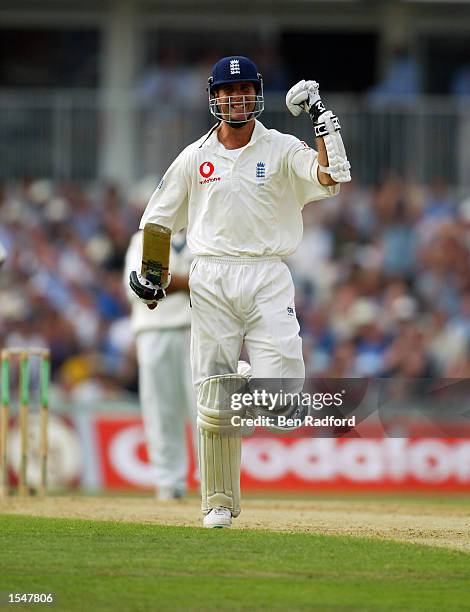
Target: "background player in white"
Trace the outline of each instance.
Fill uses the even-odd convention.
[[[295,251],[302,237],[302,208],[306,203],[338,194],[340,182],[350,181],[349,165],[341,138],[339,120],[322,106],[316,81],[299,81],[286,96],[288,110],[297,117],[303,111],[309,113],[313,121],[318,153],[293,136],[266,129],[257,119],[264,108],[262,78],[253,62],[241,55],[221,59],[213,68],[208,85],[210,110],[219,122],[208,134],[186,148],[171,165],[152,197],[142,218],[141,228],[148,222],[157,223],[175,231],[188,226],[188,247],[195,256],[190,275],[192,309],[191,356],[193,380],[198,390],[198,419],[202,506],[205,527],[226,527],[240,512],[240,433],[230,426],[232,411],[226,397],[247,387],[247,378],[236,374],[241,347],[244,342],[250,359],[253,377],[303,381],[304,368],[299,327],[295,314],[293,283],[288,268],[281,260]],[[136,273],[131,283],[142,298],[151,304],[161,296],[161,288],[152,287]]]
[[[0,243],[0,267],[2,266],[6,259],[7,255],[6,249],[5,248],[1,242]]]
[[[132,306],[131,323],[136,340],[136,348],[139,371],[139,392],[149,456],[154,469],[157,500],[180,498],[185,492],[188,466],[185,424],[191,423],[195,435],[196,403],[190,372],[189,350],[190,320],[188,273],[192,257],[187,247],[185,234],[181,232],[172,237],[170,256],[170,267],[172,274],[172,282],[168,297],[156,310],[147,308],[132,291],[127,291]],[[132,238],[126,256],[124,277],[127,288],[130,271],[140,266],[142,258],[142,232],[138,231]]]

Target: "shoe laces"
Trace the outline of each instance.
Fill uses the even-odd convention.
[[[217,507],[212,510],[213,511],[215,515],[225,515],[229,512],[230,512],[228,508],[222,507]]]

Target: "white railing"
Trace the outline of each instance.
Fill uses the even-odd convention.
[[[0,91],[0,179],[14,179],[26,176],[60,179],[91,180],[114,171],[117,178],[122,174],[126,180],[149,174],[159,176],[183,147],[203,134],[213,123],[206,108],[187,108],[184,103],[179,106],[140,102],[134,96],[118,94],[106,97],[94,91],[42,92]],[[429,182],[434,176],[441,176],[457,187],[469,187],[470,181],[470,103],[464,104],[447,99],[425,98],[411,102],[397,101],[379,105],[360,97],[325,94],[324,98],[340,118],[343,128],[343,135],[355,177],[362,183],[371,184],[390,172],[412,177],[423,182]],[[268,96],[262,120],[266,126],[296,135],[312,143],[311,127],[306,119],[296,121],[285,109],[283,96]],[[120,163],[113,142],[128,150]],[[124,139],[113,140],[114,134],[123,128],[123,122],[126,126]]]

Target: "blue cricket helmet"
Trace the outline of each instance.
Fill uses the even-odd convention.
[[[221,59],[212,67],[211,75],[208,80],[208,87],[211,92],[216,87],[225,84],[235,82],[243,82],[245,81],[254,83],[256,89],[258,94],[262,87],[262,76],[258,71],[257,67],[249,58],[242,56],[229,56]]]
[[[208,82],[209,104],[210,112],[220,121],[224,121],[233,127],[240,127],[261,114],[264,109],[263,80],[256,66],[249,58],[242,56],[229,56],[221,59],[213,66]],[[245,108],[244,119],[230,120],[230,98],[225,97],[224,99],[216,97],[215,91],[217,87],[225,84],[238,82],[250,82],[254,84],[256,92],[256,96],[243,96]],[[248,109],[254,102],[254,108]]]

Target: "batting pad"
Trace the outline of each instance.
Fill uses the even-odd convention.
[[[154,284],[164,288],[168,285],[168,281],[171,231],[167,228],[158,224],[152,223],[147,223],[144,228],[143,237],[143,245],[141,275]]]
[[[198,416],[197,421],[199,437],[198,445],[202,502],[201,511],[205,514],[215,507],[222,506],[230,509],[234,518],[240,514],[240,473],[241,451],[241,429],[231,424],[231,420],[234,415],[244,416],[245,409],[234,410],[231,403],[233,394],[242,394],[248,392],[248,381],[247,377],[234,374],[209,377],[204,380],[199,387],[198,400]]]

